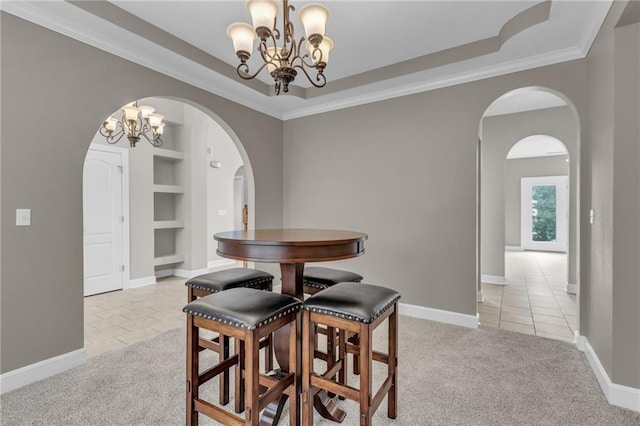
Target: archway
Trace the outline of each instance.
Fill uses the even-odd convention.
[[[481,324],[497,327],[504,323],[504,328],[541,335],[548,334],[541,330],[558,331],[544,325],[540,325],[540,333],[536,332],[536,315],[555,314],[544,310],[545,299],[534,302],[542,309],[533,309],[532,301],[538,298],[534,290],[522,289],[518,295],[515,284],[524,284],[525,276],[512,277],[512,284],[505,276],[505,250],[514,246],[507,237],[507,230],[505,186],[508,164],[507,155],[518,141],[535,135],[546,134],[565,142],[567,146],[567,156],[572,158],[569,164],[570,195],[569,200],[568,273],[561,290],[576,293],[579,287],[579,217],[578,213],[580,130],[576,107],[565,96],[547,88],[537,87],[528,87],[509,92],[495,100],[485,111],[479,125],[479,183],[478,221],[479,225],[478,252],[479,275],[478,280],[478,297],[480,302],[484,297],[485,303],[479,303],[478,310]],[[567,302],[571,330],[576,332],[578,322],[577,298],[573,296],[573,302]],[[510,311],[519,315],[502,315],[504,306]],[[572,338],[568,330],[563,335],[565,341]],[[487,296],[487,289],[495,290]],[[529,281],[534,282],[533,276],[529,276]],[[568,303],[576,303],[572,309]],[[513,306],[503,305],[506,301]],[[503,299],[503,294],[510,296]],[[548,319],[540,316],[543,321]]]
[[[227,259],[210,259],[208,246],[214,242],[207,218],[215,214],[217,219],[231,219],[231,224],[223,224],[216,232],[233,229],[233,185],[235,174],[239,166],[243,167],[246,185],[246,199],[252,213],[255,198],[252,166],[238,138],[217,115],[191,102],[174,98],[153,97],[139,100],[140,104],[150,104],[165,116],[166,124],[162,147],[154,147],[143,139],[132,149],[125,139],[114,146],[107,145],[103,137],[97,133],[91,147],[104,151],[122,151],[129,159],[130,185],[125,188],[130,194],[130,208],[121,214],[130,230],[131,236],[125,245],[128,250],[125,256],[122,290],[155,284],[157,279],[174,276],[186,278],[207,272],[212,267],[229,267]],[[104,328],[102,318],[111,316],[107,309],[102,309],[96,318],[95,306],[88,306],[85,298],[85,311],[89,313],[85,329],[85,346],[90,356],[97,354],[87,343],[93,320],[100,335],[108,339],[112,337],[108,327]],[[211,174],[221,177],[220,172],[229,174],[227,197],[215,191],[219,199],[217,204],[209,202]],[[184,302],[182,285],[178,283],[172,291],[177,304]],[[173,314],[175,322],[165,321],[158,329],[181,326],[183,321]],[[126,329],[126,314],[113,313],[121,322],[113,326]],[[144,332],[126,339],[150,337]],[[113,293],[108,295],[112,301],[123,299]],[[224,139],[226,154],[217,143]],[[251,213],[248,226],[253,226],[255,216]],[[180,312],[180,307],[176,305],[175,312]],[[114,349],[120,346],[114,341]],[[89,148],[88,155],[95,149]],[[165,302],[164,307],[171,307]]]

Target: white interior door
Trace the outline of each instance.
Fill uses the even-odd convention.
[[[98,148],[90,148],[85,161],[83,174],[84,270],[84,296],[122,289],[124,280],[123,243],[124,220],[123,201],[123,154],[119,152],[106,151]]]
[[[521,244],[524,249],[543,251],[567,252],[568,232],[568,176],[550,176],[548,177],[527,177],[521,179]]]

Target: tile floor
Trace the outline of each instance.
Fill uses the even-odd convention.
[[[559,253],[527,251],[523,252],[507,251],[505,255],[505,272],[508,285],[504,286],[487,284],[481,284],[485,302],[478,304],[481,327],[491,327],[572,342],[577,325],[577,307],[576,296],[565,293],[567,260],[565,254]]]
[[[566,283],[566,256],[562,254],[539,252],[506,252],[506,275],[509,285],[505,286],[483,284],[484,302],[478,304],[481,326],[497,328],[568,341],[573,341],[573,333],[577,327],[577,308],[575,296],[567,294],[564,290]],[[169,277],[158,280],[158,284],[125,291],[117,291],[84,298],[85,316],[85,347],[88,357],[99,355],[158,335],[166,331],[184,326],[185,319],[182,309],[186,302],[185,278]]]
[[[187,294],[184,278],[169,277],[158,280],[158,284],[124,291],[115,291],[84,298],[85,330],[85,347],[88,357],[94,356],[120,348],[158,335],[166,331],[185,326],[185,314],[181,311],[187,300]]]

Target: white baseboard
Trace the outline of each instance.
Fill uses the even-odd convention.
[[[468,315],[459,313],[420,306],[401,303],[399,303],[399,313],[403,315],[445,323],[471,328],[478,328],[478,319],[476,315]]]
[[[613,405],[629,409],[640,413],[640,389],[612,383],[609,377],[588,340],[585,336],[579,336],[575,346],[584,353],[594,373],[599,384],[609,403]]]
[[[195,270],[175,269],[173,271],[173,275],[183,278],[188,278],[186,279],[192,278],[196,276],[206,274],[209,272],[208,268],[204,268],[204,269]]]
[[[484,302],[484,298],[483,293],[482,291],[478,291],[477,294],[477,302],[481,302],[480,303]]]
[[[128,289],[142,287],[150,285],[156,284],[156,276],[147,276],[149,277],[145,277],[137,279],[129,280],[128,286],[125,288]]]
[[[155,274],[156,279],[168,277],[174,275],[174,269],[172,268],[168,268],[166,269],[157,270],[156,269]]]
[[[503,276],[499,276],[482,274],[481,277],[481,282],[483,283],[499,285],[506,285],[508,284],[506,278]]]
[[[58,374],[86,363],[86,350],[83,348],[75,351],[64,354],[35,363],[0,375],[0,393],[5,393]]]
[[[220,260],[209,261],[207,266],[209,267],[207,268],[215,268],[232,265],[236,263],[236,261],[231,259],[218,259]]]
[[[577,294],[577,285],[575,284],[567,283],[565,289],[566,293],[574,295]]]
[[[523,247],[519,246],[505,246],[505,251],[525,251],[525,249]]]

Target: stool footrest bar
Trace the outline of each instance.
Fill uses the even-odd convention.
[[[237,364],[239,357],[236,355],[231,356],[233,357],[228,358],[221,362],[208,369],[204,372],[198,376],[199,385],[203,384],[225,371],[229,370],[233,366]]]
[[[346,385],[342,385],[314,374],[310,378],[311,386],[316,386],[335,394],[354,401],[359,402],[360,398],[360,393],[358,389]]]
[[[196,411],[202,413],[215,420],[225,425],[234,426],[241,426],[245,425],[245,420],[238,416],[228,412],[205,401],[198,399],[194,399],[194,407]]]

